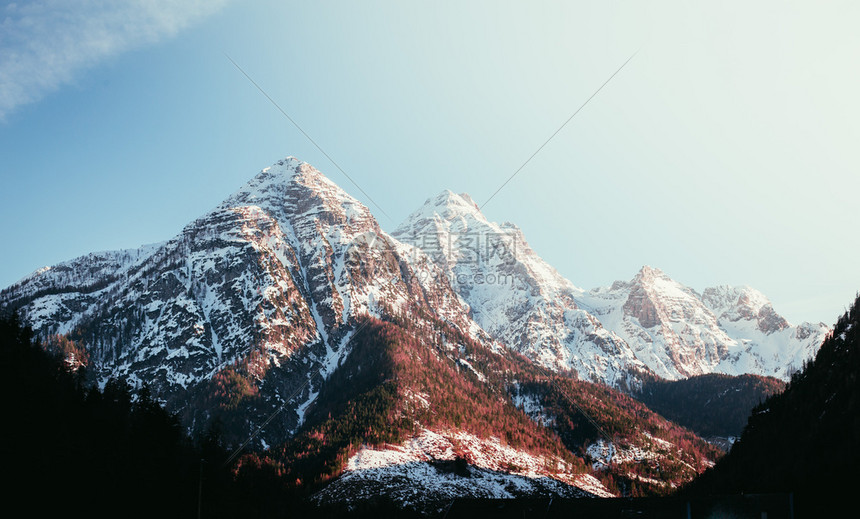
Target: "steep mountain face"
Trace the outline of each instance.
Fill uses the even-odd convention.
[[[748,373],[774,377],[785,380],[816,352],[829,328],[824,323],[792,325],[775,312],[765,296],[752,288],[721,286],[707,289],[701,294],[673,280],[660,270],[646,266],[629,282],[616,282],[610,287],[597,289],[578,295],[577,302],[600,319],[604,326],[625,339],[640,360],[660,376],[672,380],[709,373],[741,374]]]
[[[102,383],[110,377],[121,377],[138,387],[145,383],[173,410],[181,411],[188,426],[203,427],[216,413],[230,411],[237,436],[245,435],[275,407],[292,395],[277,423],[264,433],[264,443],[283,441],[301,422],[303,410],[319,390],[319,380],[309,380],[318,371],[329,374],[343,356],[357,316],[420,310],[477,334],[481,331],[465,317],[456,296],[447,285],[430,283],[435,268],[420,253],[391,239],[381,230],[369,210],[309,165],[290,158],[267,168],[212,211],[187,226],[176,238],[137,250],[97,253],[41,270],[2,292],[0,302],[6,308],[21,308],[22,316],[40,335],[67,334],[86,347],[93,375]]]
[[[833,331],[823,343],[814,360],[793,376],[785,391],[770,398],[755,408],[741,437],[728,455],[687,489],[690,494],[797,492],[815,506],[827,505],[835,508],[827,513],[810,513],[810,517],[828,517],[842,515],[845,509],[838,506],[852,500],[857,482],[857,467],[860,462],[860,332],[860,298],[857,298],[849,311],[839,318]]]
[[[605,328],[595,316],[576,305],[576,296],[583,291],[562,276],[531,249],[520,230],[511,223],[498,224],[488,221],[468,195],[446,191],[426,201],[423,207],[412,214],[392,233],[397,239],[423,250],[439,267],[454,289],[470,309],[469,315],[495,339],[546,367],[556,370],[574,370],[582,379],[601,382],[620,388],[635,386],[640,373],[649,371],[622,338]]]

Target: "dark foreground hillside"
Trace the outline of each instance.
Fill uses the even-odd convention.
[[[3,417],[0,433],[4,472],[9,480],[0,486],[4,511],[29,517],[197,517],[199,505],[204,517],[281,517],[288,509],[297,510],[297,500],[276,490],[273,478],[264,473],[246,471],[243,478],[236,480],[223,465],[226,456],[214,434],[194,443],[186,437],[175,416],[169,414],[144,391],[133,398],[127,386],[119,382],[108,382],[102,390],[86,387],[81,369],[72,373],[61,355],[47,352],[34,342],[31,331],[12,318],[0,318],[0,407]]]
[[[814,498],[823,506],[843,500],[852,495],[860,481],[858,470],[860,463],[860,325],[860,296],[848,311],[839,318],[831,335],[824,342],[815,359],[793,377],[783,393],[773,396],[755,408],[741,437],[727,456],[685,489],[686,495],[698,495],[763,492],[792,492]]]

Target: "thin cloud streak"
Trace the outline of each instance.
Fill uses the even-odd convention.
[[[37,102],[49,94],[74,81],[80,74],[104,61],[127,51],[156,43],[172,36],[196,22],[218,11],[226,4],[227,0],[198,1],[142,0],[109,1],[89,0],[70,2],[66,0],[39,0],[25,3],[10,3],[0,8],[0,121],[21,106]]]

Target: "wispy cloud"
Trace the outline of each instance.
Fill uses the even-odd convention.
[[[36,0],[22,3],[9,3],[0,8],[0,120],[22,105],[39,101],[47,94],[73,81],[78,74],[108,58],[129,50],[152,44],[174,35],[190,25],[222,8],[227,0],[80,0],[72,2],[65,0]]]

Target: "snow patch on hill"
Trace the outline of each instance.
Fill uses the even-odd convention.
[[[483,439],[464,431],[433,431],[425,429],[418,435],[398,445],[387,445],[380,447],[364,447],[349,458],[344,474],[314,497],[320,502],[335,501],[347,494],[354,500],[371,499],[382,491],[407,507],[423,506],[430,502],[463,497],[500,498],[512,498],[530,495],[555,495],[569,497],[615,497],[591,474],[574,473],[570,465],[560,459],[536,455],[504,445],[498,438]]]

